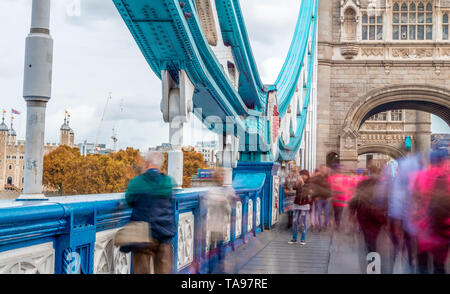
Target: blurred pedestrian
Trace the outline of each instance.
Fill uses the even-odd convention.
[[[284,188],[285,198],[285,207],[288,213],[288,220],[287,229],[290,229],[292,227],[293,213],[293,205],[296,194],[295,187],[297,183],[299,175],[298,168],[298,166],[294,165],[292,165],[291,169],[288,175],[285,180]]]
[[[366,253],[377,252],[376,242],[381,229],[387,222],[387,208],[386,197],[377,194],[376,188],[380,180],[379,176],[380,172],[379,168],[375,166],[369,167],[370,173],[370,177],[360,182],[357,187],[355,195],[349,202],[349,212],[352,217],[356,218],[359,224],[364,237]]]
[[[331,193],[330,186],[328,180],[328,167],[325,165],[321,165],[319,171],[319,173],[315,176],[311,178],[311,188],[313,192],[313,201],[315,201],[317,221],[319,231],[326,230],[329,224],[330,211],[331,207]],[[322,219],[322,214],[324,215]]]
[[[350,199],[350,190],[351,184],[350,177],[344,174],[341,165],[335,165],[332,169],[332,174],[328,178],[329,183],[331,191],[333,207],[334,216],[335,224],[335,229],[339,230],[342,217],[344,210],[347,206],[347,203]]]
[[[152,256],[154,271],[155,274],[172,274],[173,254],[172,238],[176,235],[175,220],[175,213],[172,196],[174,183],[170,177],[161,173],[160,170],[164,160],[163,155],[157,152],[149,152],[145,158],[145,173],[131,180],[125,194],[126,203],[132,208],[131,221],[142,222],[146,222],[150,225],[152,243],[151,246],[142,248],[131,248],[133,263],[133,274],[150,274],[151,270],[150,261]]]
[[[426,169],[417,173],[414,185],[411,221],[416,228],[418,271],[423,274],[429,273],[428,262],[429,257],[433,257],[433,273],[438,274],[445,273],[445,264],[449,247],[450,208],[448,203],[448,199],[450,192],[449,163],[446,152],[441,150],[437,150],[430,153],[430,164]]]
[[[296,187],[296,196],[294,201],[293,224],[293,235],[292,239],[288,244],[296,244],[298,236],[298,227],[301,222],[301,228],[300,245],[306,245],[307,223],[307,218],[308,214],[311,209],[312,199],[312,190],[310,186],[309,179],[310,178],[308,170],[302,170],[298,179]]]
[[[227,239],[228,233],[227,224],[231,224],[231,213],[234,201],[239,199],[235,194],[233,188],[230,186],[224,186],[225,172],[224,168],[217,168],[214,172],[213,178],[216,186],[212,187],[201,199],[201,206],[207,211],[207,228],[210,234],[210,243],[208,261],[208,273],[213,274],[221,274],[225,273],[225,262],[226,246],[225,239]],[[214,251],[217,256],[217,260],[214,259]]]
[[[389,228],[390,236],[394,247],[394,251],[392,261],[392,272],[397,256],[401,256],[404,248],[406,248],[408,261],[409,270],[410,274],[415,272],[414,265],[414,238],[413,238],[415,230],[409,222],[409,215],[411,210],[412,192],[412,185],[415,181],[415,177],[422,168],[421,159],[419,155],[413,155],[398,160],[398,164],[390,187],[388,187],[390,194],[388,200],[388,206]],[[384,170],[387,177],[391,171],[391,166]]]

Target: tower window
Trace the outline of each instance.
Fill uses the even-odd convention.
[[[362,40],[382,40],[383,38],[383,17],[380,13],[380,15],[369,15],[365,12],[362,16]]]
[[[391,121],[402,121],[403,119],[403,111],[401,110],[392,110],[391,113]]]
[[[387,112],[381,112],[379,113],[374,115],[367,120],[371,121],[386,121],[387,119]]]
[[[393,34],[392,36],[393,40],[432,40],[433,34],[433,7],[431,3],[424,4],[423,2],[419,2],[417,5],[412,1],[409,6],[405,3],[402,3],[400,8],[399,3],[395,3],[393,7],[392,21],[393,23]]]
[[[445,40],[449,40],[449,15],[448,13],[444,13],[443,16],[443,24],[442,39]]]

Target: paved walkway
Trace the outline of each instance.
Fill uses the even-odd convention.
[[[226,262],[226,273],[249,274],[365,274],[367,265],[365,261],[365,253],[363,240],[361,234],[355,233],[350,234],[333,232],[308,232],[306,241],[306,245],[295,244],[291,245],[287,243],[291,238],[291,231],[286,229],[287,216],[283,214],[281,222],[272,229],[261,233],[247,243],[228,255]],[[405,255],[396,258],[396,262],[392,266],[392,246],[388,233],[382,229],[377,243],[381,249],[379,253],[381,257],[381,273],[408,274],[407,260]],[[450,254],[447,263],[447,271],[450,272]]]
[[[307,244],[303,245],[297,244],[291,245],[287,243],[291,238],[290,232],[284,231],[278,231],[278,234],[261,250],[242,267],[238,273],[243,274],[327,274],[330,255],[329,247],[331,239],[329,234],[310,233],[307,237]]]
[[[292,237],[291,231],[286,229],[287,215],[283,215],[281,222],[275,226],[272,230],[267,230],[257,235],[257,238],[252,238],[249,242],[227,256],[226,270],[230,273],[247,274],[322,274],[328,273],[328,268],[330,253],[331,234],[311,232],[307,235],[306,245],[295,244],[291,245],[287,243]]]

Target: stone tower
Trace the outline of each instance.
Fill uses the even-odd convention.
[[[391,154],[405,154],[405,138],[411,138],[414,151],[427,152],[430,148],[431,132],[430,113],[437,115],[449,123],[450,111],[450,41],[449,32],[450,0],[329,0],[319,2],[318,60],[317,165],[324,164],[330,159],[339,158],[340,162],[356,168],[359,156],[370,153]]]
[[[4,113],[3,112],[2,122],[0,125],[0,160],[3,164],[0,165],[0,190],[3,190],[3,188],[5,184],[5,169],[6,165],[4,163],[6,162],[6,158],[8,139],[8,135],[9,129],[7,125],[5,123]]]
[[[70,128],[69,124],[69,120],[70,116],[66,110],[64,121],[64,122],[60,129],[60,145],[74,146],[74,131]]]

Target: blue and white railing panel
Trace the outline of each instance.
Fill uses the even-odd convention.
[[[0,201],[0,273],[32,273],[51,274],[72,273],[95,274],[131,274],[131,255],[120,252],[113,242],[116,231],[130,220],[131,210],[126,204],[123,194],[107,194],[64,197],[55,197],[45,202],[19,202],[8,200]],[[278,220],[279,194],[278,164],[270,163],[239,163],[234,172],[233,184],[236,194],[240,199],[235,202],[232,212],[223,223],[227,251],[236,249],[265,228],[269,228]],[[209,188],[197,188],[179,191],[174,197],[175,217],[178,234],[173,238],[174,254],[174,273],[204,273],[209,259],[216,257],[215,249],[208,252],[209,245],[205,230],[206,212],[201,209],[199,199],[207,192]]]
[[[94,254],[94,274],[129,274],[131,271],[131,253],[126,254],[121,252],[118,247],[114,246],[114,237],[118,229],[113,229],[96,233],[96,238]]]

